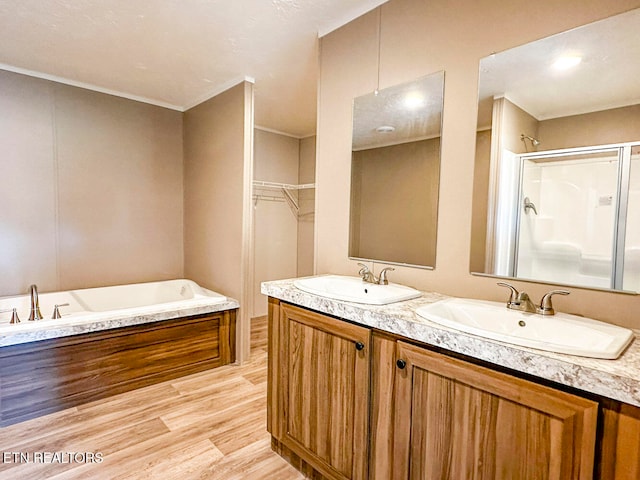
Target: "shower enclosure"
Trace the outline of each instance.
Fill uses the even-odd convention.
[[[496,245],[495,270],[500,275],[587,287],[640,292],[640,142],[593,147],[588,147],[522,154],[515,154],[504,151],[501,160],[501,182],[498,188],[498,203],[495,241]]]

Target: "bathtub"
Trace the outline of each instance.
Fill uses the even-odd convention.
[[[0,378],[4,387],[0,390],[0,428],[9,425],[91,401],[235,362],[235,330],[238,302],[202,287],[192,281],[184,279],[39,294],[40,309],[44,319],[37,321],[28,321],[31,298],[27,295],[0,298],[0,309],[17,308],[21,323],[10,324],[11,313],[3,313],[0,319]],[[51,319],[55,305],[68,304],[60,309],[62,318]]]
[[[172,280],[66,291],[39,294],[39,304],[43,319],[38,321],[28,321],[30,310],[30,295],[0,297],[0,311],[16,308],[21,323],[10,324],[11,312],[0,314],[0,347],[109,329],[239,308],[238,302],[220,294],[206,289],[187,279]],[[52,319],[54,306],[68,304],[59,308],[61,315],[61,319]]]

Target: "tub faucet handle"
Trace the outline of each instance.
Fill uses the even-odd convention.
[[[60,310],[59,312],[59,307],[62,307],[69,306],[69,303],[65,303],[63,304],[56,304],[54,307],[54,309],[53,314],[51,318],[54,319],[60,319],[61,317]]]
[[[3,313],[12,312],[11,321],[10,319],[10,324],[15,324],[20,323],[20,320],[17,313],[17,308],[8,308],[10,309],[0,310],[0,313]]]

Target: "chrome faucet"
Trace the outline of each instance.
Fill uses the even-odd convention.
[[[12,312],[11,321],[10,319],[10,324],[15,324],[20,323],[20,320],[17,312],[17,308],[10,308],[8,309],[0,310],[0,313],[5,313]]]
[[[565,295],[569,295],[570,291],[560,290],[553,290],[545,294],[542,298],[539,306],[537,306],[531,302],[530,298],[526,292],[520,292],[513,286],[507,283],[499,282],[498,285],[509,288],[510,290],[510,297],[507,303],[507,308],[531,313],[536,313],[542,315],[554,315],[555,311],[552,306],[551,297],[556,294]]]
[[[551,299],[552,295],[558,294],[563,295],[569,295],[570,293],[569,291],[561,290],[554,290],[545,294],[541,299],[540,306],[536,309],[536,313],[543,315],[554,315],[555,311],[552,306]]]
[[[381,285],[388,285],[387,275],[386,271],[393,271],[396,269],[389,267],[387,267],[382,270],[379,275],[378,281],[377,283]]]
[[[357,263],[361,268],[358,273],[361,277],[364,282],[369,283],[377,283],[377,281],[373,273],[368,269],[367,265],[361,263]]]
[[[507,303],[507,308],[515,310],[533,313],[537,312],[536,311],[536,306],[531,302],[530,298],[526,292],[519,292],[516,288],[511,285],[507,283],[499,282],[497,285],[509,288],[511,292],[510,293],[510,297]]]
[[[29,287],[30,301],[30,314],[28,320],[33,321],[44,319],[40,311],[37,287],[34,283]]]
[[[369,283],[383,285],[388,285],[387,271],[393,271],[395,268],[388,267],[383,269],[380,273],[378,278],[376,279],[375,275],[368,269],[367,265],[360,263],[357,264],[362,268],[359,270],[359,274],[365,283]]]

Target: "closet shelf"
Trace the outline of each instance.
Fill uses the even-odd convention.
[[[280,202],[286,202],[294,216],[299,218],[308,215],[310,212],[300,213],[300,208],[298,190],[309,189],[315,188],[315,184],[311,183],[307,184],[291,184],[272,182],[261,181],[253,180],[254,193],[253,195],[254,207],[257,206],[258,201],[262,200]],[[276,192],[269,192],[259,193],[266,190],[278,191]]]
[[[315,183],[299,184],[290,184],[255,180],[253,180],[253,186],[257,187],[273,189],[298,190],[306,189],[315,188]]]

